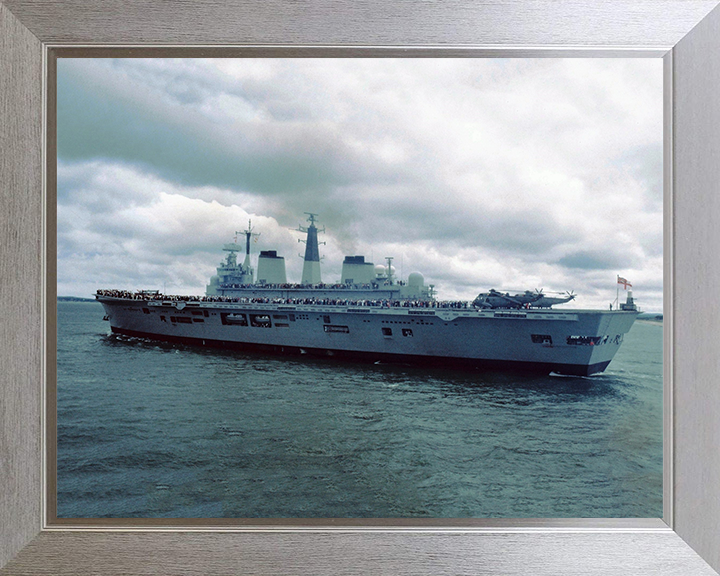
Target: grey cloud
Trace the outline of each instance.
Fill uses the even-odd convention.
[[[111,160],[141,167],[165,179],[187,185],[211,185],[281,197],[297,210],[308,204],[308,196],[315,198],[327,196],[334,187],[365,180],[392,182],[408,173],[397,175],[397,167],[391,171],[368,152],[350,150],[333,127],[297,122],[238,125],[229,131],[225,127],[217,133],[201,133],[179,121],[172,122],[134,107],[110,94],[98,94],[87,88],[70,72],[58,75],[58,156],[62,161],[73,162],[95,159]]]
[[[636,180],[642,183],[647,199],[647,208],[652,209],[662,205],[663,197],[663,151],[661,142],[647,145],[635,147],[625,152],[613,162],[616,168],[627,171]]]
[[[372,202],[372,208],[364,216],[373,222],[373,236],[388,242],[410,243],[423,242],[449,245],[456,249],[467,247],[481,247],[500,255],[505,254],[523,255],[531,257],[541,254],[546,255],[559,246],[580,240],[578,230],[561,227],[550,212],[539,213],[535,211],[519,209],[506,210],[486,209],[482,206],[459,206],[455,203],[443,203],[441,198],[435,202],[400,200],[389,197]],[[344,214],[347,219],[352,214]]]
[[[603,252],[581,251],[577,251],[559,259],[558,263],[567,268],[572,268],[586,270],[593,270],[598,269],[603,270],[618,269],[628,265],[627,257],[621,257],[616,254]]]

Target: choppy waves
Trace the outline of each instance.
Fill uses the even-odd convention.
[[[587,378],[458,372],[391,365],[347,364],[328,359],[271,357],[164,344],[149,340],[109,336],[97,303],[58,303],[58,513],[62,517],[661,517],[662,513],[662,326],[636,323],[607,372]]]

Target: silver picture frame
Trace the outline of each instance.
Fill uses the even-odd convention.
[[[720,234],[713,218],[720,208],[718,151],[720,147],[720,9],[716,0],[524,2],[520,0],[437,2],[309,2],[301,4],[241,0],[195,3],[129,0],[34,2],[30,0],[0,0],[0,278],[2,319],[0,331],[0,574],[195,573],[219,574],[460,573],[497,574],[715,574],[720,565],[720,388],[716,384],[720,365],[714,339],[720,313],[712,298],[720,276],[720,262],[715,253]],[[150,46],[189,47],[208,53],[223,45],[245,50],[298,52],[323,49],[326,55],[488,56],[537,56],[663,57],[665,70],[665,457],[663,519],[412,521],[274,523],[270,525],[174,524],[59,525],[48,517],[48,401],[46,377],[55,360],[46,342],[48,309],[56,304],[47,279],[54,277],[54,255],[47,257],[47,182],[54,179],[48,152],[56,138],[45,114],[55,91],[45,83],[51,50],[74,48],[81,50],[114,46],[138,52]]]

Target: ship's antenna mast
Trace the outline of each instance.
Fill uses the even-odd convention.
[[[391,263],[394,258],[395,257],[386,257],[387,265],[387,278],[388,284],[392,285],[392,267]]]
[[[254,233],[251,224],[251,219],[248,222],[248,228],[244,231],[237,231],[236,233],[237,235],[244,234],[246,238],[246,254],[243,266],[246,270],[249,270],[250,264],[250,242],[252,236],[258,237],[261,233]]]
[[[308,216],[307,220],[311,224],[306,227],[299,225],[297,231],[307,233],[306,240],[299,239],[298,242],[304,242],[306,245],[303,270],[301,283],[313,285],[321,283],[320,266],[319,245],[327,242],[318,242],[317,237],[318,232],[325,232],[325,228],[319,231],[315,224],[317,214],[313,213],[305,212]]]

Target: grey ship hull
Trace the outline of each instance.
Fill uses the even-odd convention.
[[[561,310],[533,309],[527,310],[399,307],[257,304],[197,302],[148,301],[98,296],[107,314],[113,333],[196,345],[253,350],[289,354],[312,354],[378,361],[383,360],[439,365],[467,366],[577,375],[587,375],[603,371],[613,358],[638,313],[633,311]]]

